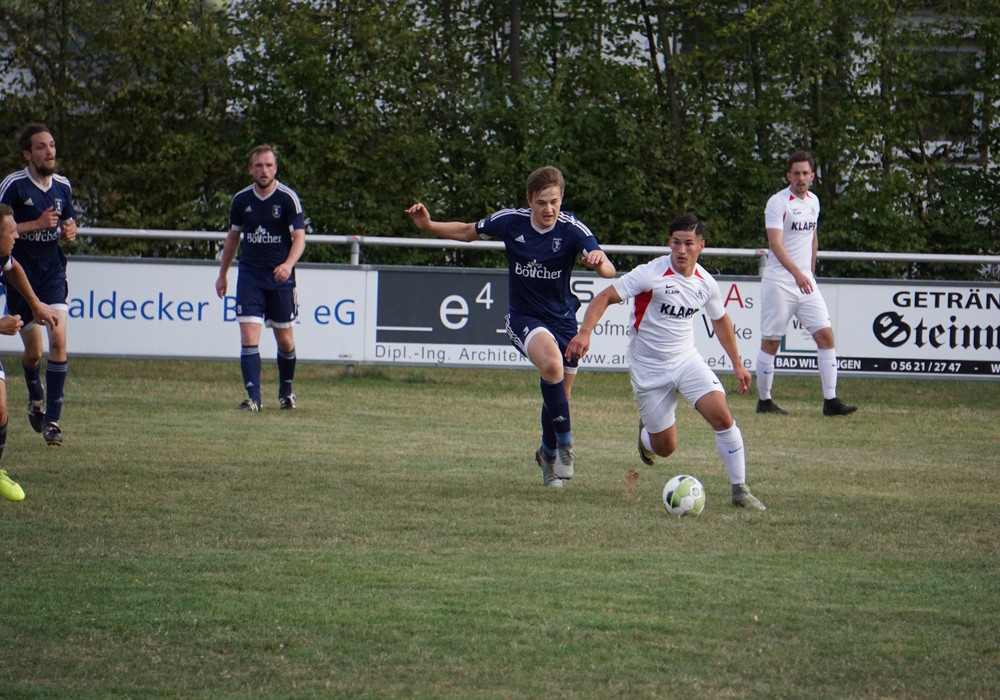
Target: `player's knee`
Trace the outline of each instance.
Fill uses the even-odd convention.
[[[676,439],[669,436],[659,436],[651,435],[650,443],[655,453],[661,457],[668,457],[676,451],[677,445]]]

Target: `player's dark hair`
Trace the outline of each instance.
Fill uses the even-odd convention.
[[[815,172],[816,169],[815,162],[810,152],[806,150],[797,150],[790,155],[788,161],[788,171],[790,172],[794,163],[804,162],[808,163],[811,171]]]
[[[32,147],[32,140],[34,136],[40,133],[51,133],[47,126],[41,123],[35,122],[30,122],[24,126],[18,134],[17,139],[18,145],[21,152],[30,151]]]
[[[278,162],[278,156],[277,151],[273,145],[262,143],[252,148],[249,155],[248,162],[248,166],[252,168],[255,158],[260,154],[268,152],[273,153],[276,166]]]
[[[13,217],[13,210],[10,206],[6,204],[0,203],[0,218],[6,217],[8,216]]]
[[[526,197],[530,203],[534,195],[549,187],[558,186],[562,194],[565,190],[565,184],[563,176],[560,170],[553,166],[545,166],[534,171],[528,176],[526,184]]]
[[[695,214],[689,212],[675,218],[669,225],[669,234],[679,231],[689,231],[693,230],[697,236],[704,238],[704,234],[706,229],[704,222],[700,221]]]

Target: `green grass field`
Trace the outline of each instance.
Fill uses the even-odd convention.
[[[626,374],[581,373],[572,397],[578,476],[563,490],[544,489],[532,456],[539,436],[537,376],[534,372],[375,368],[299,365],[297,412],[277,412],[275,365],[265,365],[265,411],[254,415],[234,410],[242,395],[238,364],[73,359],[63,420],[66,446],[50,449],[28,426],[18,360],[9,356],[10,432],[2,464],[28,493],[24,503],[0,502],[0,698],[174,697],[735,698],[997,698],[1000,686],[1000,383],[841,379],[841,396],[862,408],[846,419],[821,416],[818,378],[777,377],[774,396],[791,416],[755,415],[755,397],[729,396],[747,443],[749,484],[770,510],[746,513],[728,505],[728,483],[709,428],[685,403],[679,410],[680,450],[649,469],[635,455],[636,412]],[[664,482],[680,471],[698,475],[708,490],[708,506],[699,518],[671,519],[659,503]],[[641,469],[635,489],[625,479],[628,469]]]

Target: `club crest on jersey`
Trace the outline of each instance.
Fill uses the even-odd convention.
[[[554,238],[552,241],[552,251],[557,253],[561,249],[563,240],[562,238]]]
[[[57,212],[61,213],[63,209],[63,200],[60,198],[54,198],[54,208]]]
[[[272,205],[272,216],[276,219],[280,218],[281,214],[281,205]]]

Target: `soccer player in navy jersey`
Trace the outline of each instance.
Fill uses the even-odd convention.
[[[425,205],[418,203],[405,210],[416,226],[440,238],[470,242],[479,239],[501,239],[505,245],[509,274],[509,310],[506,327],[511,342],[540,371],[542,442],[535,455],[545,486],[560,487],[574,475],[575,455],[572,442],[569,399],[579,360],[563,357],[567,344],[577,331],[576,313],[582,304],[570,289],[570,275],[577,259],[605,279],[614,277],[615,269],[588,228],[570,213],[561,211],[565,185],[561,172],[555,167],[547,166],[530,173],[526,184],[527,208],[501,210],[475,223],[432,221]]]
[[[30,311],[35,323],[50,326],[58,325],[61,319],[59,313],[52,307],[41,302],[34,293],[22,267],[10,256],[18,235],[12,208],[5,204],[0,204],[0,272],[8,289],[12,287],[19,291],[20,296]],[[0,363],[0,458],[2,456],[6,442],[8,421],[5,373]],[[20,501],[24,499],[24,491],[18,484],[9,478],[5,470],[0,470],[0,495],[12,501]],[[0,317],[0,334],[13,335],[23,328],[23,321],[19,315],[11,313]]]
[[[254,183],[235,195],[231,205],[230,226],[222,251],[220,273],[215,285],[218,296],[223,299],[228,289],[228,273],[242,238],[243,250],[238,268],[236,299],[236,319],[239,324],[241,339],[241,370],[248,397],[238,406],[242,411],[259,412],[262,406],[260,381],[261,361],[258,345],[263,324],[272,327],[277,346],[277,364],[279,375],[278,401],[280,410],[296,409],[296,397],[292,390],[296,361],[293,326],[298,313],[296,290],[295,267],[305,248],[305,229],[303,209],[297,193],[277,180],[277,154],[272,146],[263,144],[253,147],[249,157],[249,171]]]
[[[59,245],[60,238],[73,243],[77,232],[72,190],[69,180],[57,173],[55,140],[46,125],[30,122],[20,132],[17,141],[27,165],[25,169],[11,174],[0,183],[0,201],[12,208],[19,238],[12,249],[37,297],[55,309],[59,317],[59,324],[47,324],[48,352],[44,387],[41,378],[41,362],[45,339],[29,304],[16,287],[6,284],[7,304],[10,314],[19,315],[24,325],[20,331],[24,349],[21,360],[29,397],[28,417],[33,430],[42,433],[47,445],[62,446],[63,436],[60,424],[68,366],[67,346],[68,288],[65,257]]]

